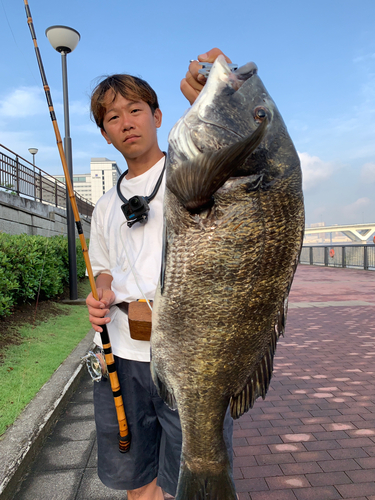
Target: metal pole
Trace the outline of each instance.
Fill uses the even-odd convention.
[[[366,243],[363,247],[364,251],[364,270],[368,270],[369,265],[368,264],[368,248]]]
[[[75,300],[78,298],[77,277],[76,251],[75,232],[74,219],[72,207],[70,202],[68,188],[66,188],[66,202],[67,224],[68,249],[69,269],[69,278],[70,300]],[[65,128],[64,149],[70,178],[73,184],[72,152],[70,133],[68,94],[67,69],[66,52],[61,51],[62,63],[63,92],[64,108],[64,118]]]
[[[18,196],[19,194],[19,164],[18,155],[16,155],[16,192]]]
[[[33,169],[34,185],[34,199],[36,202],[36,178],[35,161],[35,152],[33,155]]]

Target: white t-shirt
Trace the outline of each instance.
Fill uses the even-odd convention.
[[[147,298],[153,301],[160,274],[162,246],[163,214],[163,200],[165,188],[165,173],[157,194],[151,201],[149,205],[148,220],[145,224],[135,223],[130,229],[127,225],[127,221],[121,209],[123,203],[117,194],[115,186],[101,197],[95,207],[92,218],[89,251],[90,259],[95,277],[102,272],[111,275],[113,279],[111,286],[116,296],[114,304],[133,301],[143,298],[140,287]],[[150,342],[133,340],[130,336],[128,324],[128,316],[115,305],[110,311],[111,322],[107,326],[113,353],[121,358],[146,362],[150,361]],[[127,200],[135,195],[148,196],[152,193],[164,165],[164,157],[145,173],[129,180],[124,178],[121,183],[121,192]],[[96,333],[94,339],[95,344],[101,345],[100,334]],[[136,276],[136,280],[131,269],[131,265]],[[129,263],[126,254],[129,258]]]

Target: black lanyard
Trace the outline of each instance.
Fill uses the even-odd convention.
[[[136,195],[127,200],[121,192],[120,186],[123,179],[129,171],[127,170],[121,174],[116,186],[118,195],[124,203],[121,208],[128,222],[127,223],[128,227],[132,227],[136,222],[140,222],[142,224],[146,223],[148,219],[148,213],[150,209],[149,204],[156,195],[160,187],[165,169],[166,165],[166,153],[164,152],[165,158],[164,165],[156,184],[152,192],[149,196],[142,196]]]

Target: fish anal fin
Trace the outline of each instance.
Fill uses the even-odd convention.
[[[218,150],[198,154],[194,159],[183,162],[169,174],[168,173],[166,184],[168,188],[190,212],[198,212],[205,208],[213,204],[213,195],[232,175],[236,170],[256,148],[262,140],[266,132],[267,124],[268,123],[266,118],[251,135],[231,145]]]
[[[274,326],[271,331],[271,339],[266,353],[251,374],[244,387],[240,392],[232,396],[230,402],[231,417],[237,419],[253,407],[256,399],[261,396],[264,400],[268,390],[272,376],[273,370],[273,360],[276,349],[277,342],[280,336],[284,334],[286,320],[287,302],[287,298],[285,298],[282,303],[278,311],[274,321]]]
[[[264,399],[270,384],[273,368],[273,359],[272,348],[270,345],[268,352],[263,357],[261,361],[245,385],[241,392],[231,397],[230,404],[230,409],[232,418],[237,419],[253,407],[256,399],[261,396]]]
[[[170,392],[164,383],[160,378],[156,371],[155,367],[152,360],[151,361],[150,365],[151,375],[154,383],[156,387],[158,393],[161,398],[167,404],[170,409],[175,410],[177,409],[177,404],[174,396],[172,392]]]

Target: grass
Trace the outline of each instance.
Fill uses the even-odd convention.
[[[35,325],[26,324],[18,326],[14,332],[17,337],[17,343],[7,345],[2,351],[0,367],[0,378],[3,382],[0,386],[0,435],[4,433],[7,427],[12,423],[59,366],[85,336],[91,327],[88,318],[86,306],[72,306],[53,303],[53,316],[46,314],[41,322],[37,320]],[[79,296],[84,297],[91,290],[85,281],[79,288]]]

